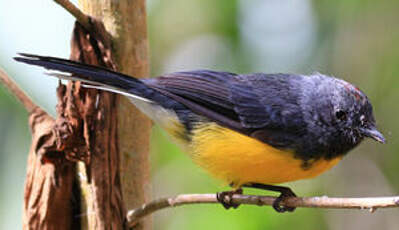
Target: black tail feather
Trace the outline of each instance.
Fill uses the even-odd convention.
[[[97,84],[106,87],[111,87],[111,89],[116,89],[120,90],[124,92],[135,94],[141,94],[139,89],[144,87],[147,88],[142,81],[135,78],[100,67],[81,63],[74,61],[54,57],[34,55],[33,54],[19,53],[20,57],[14,57],[15,61],[21,62],[32,65],[40,66],[45,68],[49,70],[56,71],[73,74],[69,80],[79,80],[93,84]],[[63,78],[68,79],[68,76],[63,76]],[[142,95],[136,95],[139,96],[144,96]]]

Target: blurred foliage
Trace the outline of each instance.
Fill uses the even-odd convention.
[[[399,93],[399,26],[399,1],[395,0],[339,0],[335,1],[321,0],[283,0],[222,0],[218,1],[204,0],[167,0],[150,0],[148,4],[148,17],[152,72],[154,76],[166,72],[184,69],[207,68],[243,72],[263,71],[268,72],[299,72],[308,74],[317,71],[339,77],[354,83],[367,93],[373,103],[379,127],[387,137],[388,144],[380,145],[367,140],[349,155],[334,169],[317,178],[288,184],[300,195],[357,196],[390,195],[399,193],[399,181],[397,177],[399,158],[399,144],[398,139],[399,122],[395,116],[399,111],[398,101]],[[373,215],[361,211],[301,209],[289,214],[277,214],[269,207],[255,207],[243,206],[236,210],[225,210],[219,205],[195,205],[161,211],[155,215],[155,229],[294,229],[398,229],[396,218],[398,210],[379,210]],[[19,226],[21,217],[11,221],[12,217],[21,216],[23,181],[29,142],[26,113],[17,102],[0,88],[0,169],[1,203],[0,228],[9,228],[13,224]],[[152,149],[153,183],[154,197],[186,193],[203,193],[214,192],[229,189],[218,181],[214,180],[190,161],[189,157],[180,151],[160,128],[154,127]],[[6,60],[19,51],[17,46],[13,54],[0,54],[0,65]],[[43,32],[43,39],[50,41],[52,37]],[[250,47],[254,42],[261,45],[258,49]],[[6,47],[6,43],[0,43],[0,50]],[[42,50],[42,54],[51,54],[49,50]],[[20,35],[30,38],[22,30]],[[260,193],[250,189],[248,193]],[[32,79],[26,79],[27,86]]]
[[[25,175],[26,166],[25,166],[27,154],[29,150],[29,142],[30,138],[27,123],[27,114],[23,107],[17,103],[16,99],[11,96],[1,85],[0,87],[0,156],[0,187],[2,188],[0,192],[0,201],[1,205],[0,212],[0,229],[11,229],[15,225],[20,226],[21,218],[11,221],[9,221],[16,217],[21,217],[23,193],[23,186]]]

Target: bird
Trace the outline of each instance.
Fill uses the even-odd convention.
[[[377,128],[372,106],[367,96],[357,87],[341,79],[317,73],[309,75],[277,73],[273,74],[259,73],[245,74],[208,70],[185,71],[165,74],[154,78],[139,79],[107,69],[60,58],[22,53],[13,58],[19,62],[42,67],[50,71],[49,74],[62,79],[81,81],[84,86],[112,92],[126,96],[134,105],[167,132],[188,154],[193,161],[213,176],[230,185],[232,190],[217,193],[217,199],[226,208],[239,206],[225,198],[237,193],[242,194],[244,186],[280,192],[272,207],[278,212],[294,211],[295,207],[284,206],[280,203],[288,197],[297,196],[290,188],[278,185],[282,183],[315,177],[333,167],[351,150],[357,146],[366,138],[370,138],[378,142],[385,143],[385,138]]]

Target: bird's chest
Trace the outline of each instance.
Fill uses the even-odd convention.
[[[303,160],[295,158],[293,153],[289,151],[277,149],[271,146],[257,140],[220,126],[214,123],[208,123],[194,129],[189,149],[192,154],[193,160],[206,170],[216,177],[228,183],[232,183],[236,186],[252,182],[270,184],[287,182],[316,176],[337,164],[341,158],[339,157],[330,160],[320,159],[315,161],[309,160],[305,166]]]

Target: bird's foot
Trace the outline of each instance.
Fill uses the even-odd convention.
[[[216,195],[217,201],[222,204],[225,209],[234,208],[234,209],[238,208],[240,204],[236,204],[232,202],[232,199],[233,195],[238,194],[242,194],[243,192],[242,188],[241,188],[234,190],[230,191],[218,192]]]
[[[272,206],[275,210],[276,211],[280,213],[288,212],[292,212],[297,208],[295,207],[284,206],[280,203],[285,200],[284,199],[291,197],[297,197],[296,195],[291,189],[287,188],[287,190],[282,190],[279,197],[278,196],[274,202],[273,202]]]
[[[280,194],[273,203],[272,206],[276,211],[280,213],[287,212],[293,212],[296,208],[297,207],[292,207],[281,205],[281,201],[282,203],[286,198],[293,197],[297,197],[295,193],[289,188],[287,187],[271,185],[256,183],[249,183],[242,186],[247,187],[248,187],[266,190],[278,192],[280,192]]]

